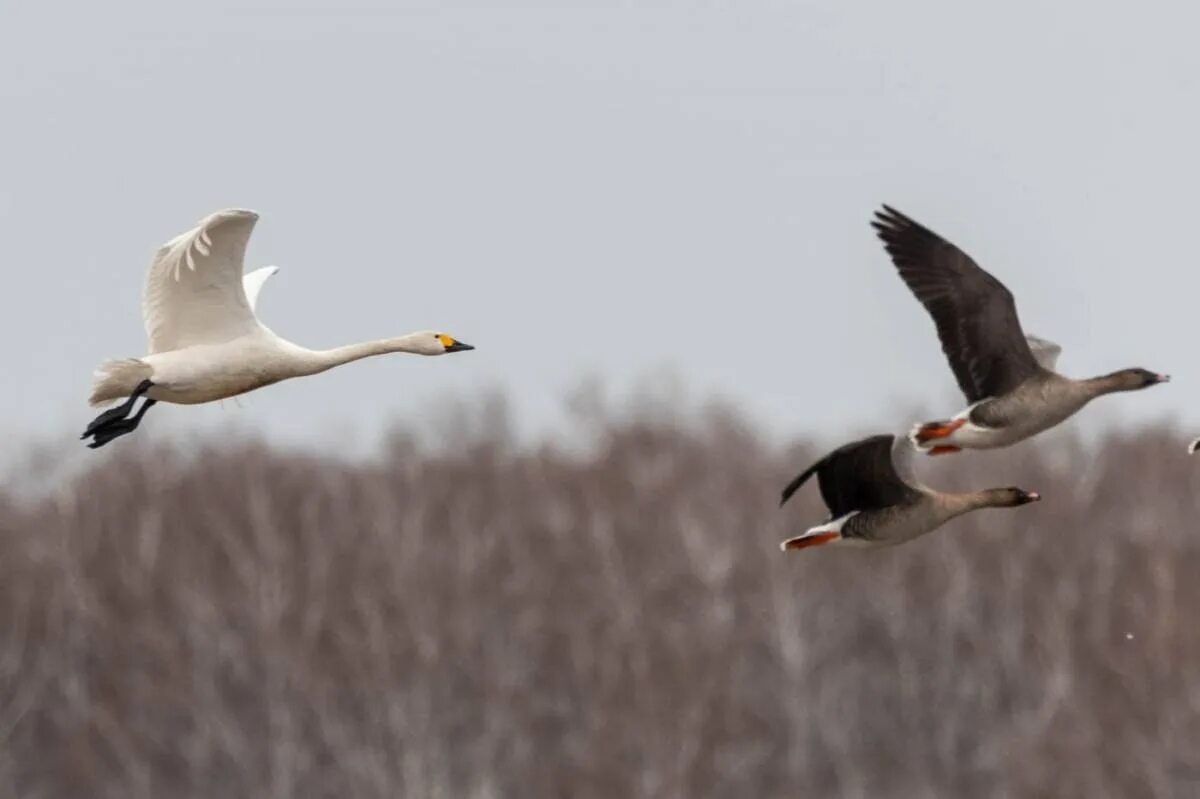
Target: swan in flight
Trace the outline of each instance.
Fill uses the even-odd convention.
[[[251,210],[229,209],[213,213],[191,229],[165,243],[153,258],[146,277],[142,310],[151,353],[144,357],[105,361],[97,370],[89,401],[93,407],[125,397],[125,402],[97,416],[80,438],[93,438],[88,446],[94,449],[136,429],[146,412],[158,401],[182,404],[199,404],[232,397],[290,378],[316,374],[339,365],[375,355],[405,353],[435,356],[474,348],[443,332],[427,331],[324,350],[308,350],[277,335],[259,321],[254,311],[260,289],[278,267],[265,267],[243,275],[243,257],[259,214]],[[136,414],[130,415],[139,397],[146,398]]]

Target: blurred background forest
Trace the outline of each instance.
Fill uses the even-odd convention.
[[[974,514],[914,543],[886,550],[779,552],[777,542],[825,516],[814,484],[780,511],[779,487],[839,439],[771,444],[735,414],[717,407],[677,414],[666,402],[631,413],[581,412],[571,446],[517,444],[499,400],[447,422],[437,448],[396,427],[376,458],[351,463],[243,440],[210,446],[124,440],[37,496],[9,488],[0,499],[0,796],[41,797],[1072,797],[1192,797],[1200,795],[1200,541],[1200,464],[1184,455],[1185,432],[1163,424],[1082,441],[1063,431],[1004,452],[922,462],[929,483],[942,488],[1016,484],[1045,494],[1039,506]]]

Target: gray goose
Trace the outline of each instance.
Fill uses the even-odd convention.
[[[897,453],[897,438],[884,433],[847,444],[831,452],[791,481],[782,492],[781,506],[815,473],[822,497],[831,514],[829,520],[781,543],[781,550],[800,549],[823,544],[874,546],[898,544],[932,531],[953,518],[974,510],[991,507],[1013,507],[1039,501],[1040,495],[1014,487],[990,489],[967,493],[941,493],[900,477],[894,454],[904,460],[911,452],[910,446],[902,445]]]
[[[1054,370],[1060,347],[1023,333],[1012,293],[955,245],[885,204],[871,223],[905,283],[933,318],[941,344],[958,384],[971,405],[953,418],[916,425],[908,436],[915,447],[932,455],[961,451],[962,447],[982,449],[1009,446],[1061,423],[1097,397],[1114,392],[1138,390],[1169,381],[1169,376],[1136,367],[1085,380],[1068,379]]]

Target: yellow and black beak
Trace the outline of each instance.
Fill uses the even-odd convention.
[[[439,340],[445,348],[447,353],[475,350],[475,347],[457,340],[446,334],[442,334],[438,336]]]

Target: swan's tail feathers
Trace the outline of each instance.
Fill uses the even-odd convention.
[[[932,454],[944,454],[960,451],[959,447],[946,444],[938,444],[939,440],[948,438],[966,423],[966,419],[952,419],[923,423],[913,427],[909,435],[909,440],[916,449]]]
[[[842,538],[840,532],[823,529],[814,529],[796,537],[791,538],[781,542],[780,547],[782,551],[806,548],[825,544]]]
[[[130,358],[106,361],[96,370],[89,400],[90,405],[99,406],[111,401],[125,398],[132,394],[141,382],[151,378],[152,368],[140,359]]]
[[[1200,437],[1190,443],[1188,449],[1188,453],[1194,455],[1200,448]]]

